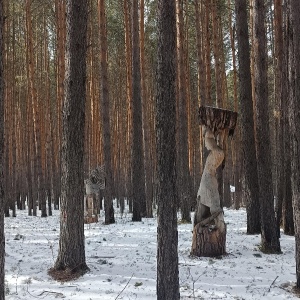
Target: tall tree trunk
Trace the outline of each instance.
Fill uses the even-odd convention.
[[[179,202],[181,211],[181,217],[183,222],[191,222],[190,210],[191,200],[191,186],[189,168],[188,145],[188,135],[187,90],[186,78],[185,55],[185,46],[184,27],[183,4],[183,0],[177,1],[177,16],[178,20],[177,25],[177,43],[178,77],[177,75],[179,88],[178,99],[178,140],[177,144],[178,154],[178,174],[177,172]]]
[[[221,108],[226,108],[226,98],[224,94],[224,87],[225,77],[224,75],[225,71],[224,66],[225,68],[224,55],[223,36],[221,24],[221,10],[220,12],[221,5],[221,1],[217,0],[211,0],[210,6],[211,6],[212,32],[213,51],[214,65],[215,89],[215,106]],[[223,172],[225,160],[222,165],[218,168],[217,173],[217,177],[219,186],[219,190],[221,202],[221,206],[224,206],[225,188],[224,181],[226,181],[226,170],[228,167],[227,165]],[[219,145],[222,149],[224,146],[225,157],[227,157],[226,153],[227,151],[226,149],[227,145]],[[229,186],[227,183],[227,196],[229,191]]]
[[[152,206],[152,189],[151,166],[151,158],[150,154],[151,146],[150,132],[149,123],[149,118],[150,116],[147,105],[150,101],[150,100],[147,94],[146,78],[145,53],[145,46],[144,11],[145,9],[144,4],[144,0],[140,0],[140,42],[141,64],[141,86],[143,117],[144,146],[144,151],[145,173],[145,182],[146,204],[146,217],[153,217]]]
[[[275,85],[275,92],[276,118],[276,127],[277,131],[276,140],[276,163],[277,161],[276,170],[276,184],[277,188],[276,203],[275,207],[276,211],[276,221],[279,236],[281,223],[285,234],[294,235],[293,209],[292,206],[291,168],[289,123],[287,112],[288,86],[288,59],[289,59],[287,35],[289,30],[288,19],[282,17],[286,15],[286,5],[283,6],[282,0],[274,0],[275,24]],[[285,36],[282,35],[284,31]]]
[[[205,105],[207,101],[206,96],[206,73],[205,60],[204,33],[205,23],[204,25],[205,11],[203,1],[197,0],[195,2],[195,13],[197,48],[197,58],[198,74],[197,89],[198,95],[197,104],[197,108],[194,112],[195,116],[195,121],[197,122],[197,126],[195,126],[195,135],[194,139],[195,143],[194,145],[195,149],[194,157],[195,161],[195,171],[194,180],[195,190],[194,194],[196,195],[200,182],[201,178],[202,166],[202,144],[201,127],[199,128],[197,120],[198,120],[198,109],[201,105]]]
[[[204,13],[203,5],[202,1],[198,0],[194,1],[195,9],[195,17],[196,27],[197,49],[197,54],[198,76],[198,98],[199,106],[201,105],[205,105],[206,103],[206,95],[205,90],[206,82],[204,58],[203,39],[203,33],[202,33],[204,25],[202,22],[201,17]]]
[[[66,54],[65,93],[65,97],[63,109],[62,171],[62,187],[59,249],[58,256],[54,268],[50,270],[50,274],[54,277],[59,279],[70,279],[83,274],[88,270],[85,257],[84,230],[84,219],[83,206],[84,192],[83,185],[84,181],[83,170],[84,144],[85,109],[86,87],[86,57],[87,41],[86,37],[87,27],[87,1],[77,0],[67,0],[67,31]]]
[[[261,220],[261,251],[269,253],[281,253],[280,244],[278,235],[276,229],[274,206],[274,200],[272,180],[271,159],[270,128],[269,130],[268,95],[267,62],[265,22],[265,5],[264,0],[254,0],[254,50],[255,62],[254,66],[255,78],[255,88],[256,104],[255,108],[256,118],[256,132],[258,176],[259,184],[259,192]]]
[[[10,130],[10,113],[9,109],[10,107],[9,102],[11,99],[8,94],[9,90],[8,87],[5,91],[4,100],[5,98],[4,107],[4,136],[5,142],[3,143],[7,146],[4,149],[4,174],[6,174],[4,184],[4,192],[5,198],[4,202],[5,208],[5,217],[11,216],[10,215],[10,210],[12,206],[12,197],[11,184],[10,167],[9,162],[10,164],[10,158],[9,160],[10,155],[9,151],[10,149],[9,144]],[[8,51],[6,46],[5,52],[4,52],[6,69],[7,69],[8,57]],[[8,32],[8,24],[5,24],[5,32]],[[8,79],[8,76],[5,71],[4,73],[4,77]],[[5,42],[8,44],[7,40]]]
[[[212,96],[211,92],[212,88],[211,61],[211,38],[212,40],[211,32],[210,27],[211,29],[211,17],[210,19],[211,13],[211,0],[205,0],[205,20],[204,25],[205,23],[204,30],[204,37],[205,43],[204,47],[205,51],[205,63],[206,83],[205,87],[206,89],[206,95],[205,97],[206,101],[205,105],[213,105],[212,100]]]
[[[12,198],[11,177],[12,179],[11,170],[11,164],[10,153],[11,155],[10,139],[11,133],[10,128],[12,127],[10,114],[12,113],[10,111],[11,106],[10,104],[12,100],[11,93],[11,88],[7,87],[5,90],[4,100],[5,98],[4,107],[4,139],[5,139],[4,143],[6,146],[4,150],[4,174],[6,174],[5,178],[4,187],[4,192],[5,198],[4,202],[5,208],[5,215],[7,218],[10,214],[10,210],[13,206],[12,204],[13,200]],[[5,23],[4,32],[6,33],[5,38],[3,41],[4,46],[3,51],[4,49],[3,56],[3,61],[4,67],[3,65],[4,72],[3,70],[3,75],[6,81],[11,80],[10,72],[8,72],[10,59],[9,55],[9,51],[10,43],[8,36],[10,33],[10,28],[11,26],[10,19],[7,19]],[[10,5],[6,5],[8,11]]]
[[[274,0],[274,10],[275,32],[275,73],[274,88],[275,102],[277,114],[277,118],[275,119],[276,137],[276,144],[277,146],[275,150],[276,152],[276,181],[277,191],[275,204],[276,222],[278,235],[280,235],[280,226],[282,219],[282,206],[284,199],[285,181],[284,150],[284,144],[283,125],[284,113],[282,110],[282,92],[282,85],[284,84],[282,79],[283,67],[283,31],[282,0]]]
[[[4,283],[5,275],[5,247],[4,224],[4,172],[3,174],[4,166],[4,72],[3,67],[4,57],[3,52],[4,54],[4,0],[0,0],[0,300],[5,300],[5,281]]]
[[[38,109],[38,100],[36,88],[35,83],[35,70],[33,50],[33,34],[32,30],[31,9],[31,0],[26,0],[26,24],[27,34],[28,60],[27,62],[29,78],[29,88],[32,104],[31,108],[33,111],[34,140],[36,159],[37,168],[36,166],[37,175],[37,184],[38,200],[41,207],[41,217],[47,217],[46,205],[46,201],[44,191],[44,181],[42,168],[41,147],[41,142],[40,119]]]
[[[215,85],[216,93],[215,106],[221,108],[226,108],[222,106],[223,102],[222,95],[222,82],[221,59],[221,55],[223,48],[223,44],[220,38],[220,25],[219,27],[220,22],[219,1],[220,0],[211,0],[211,13],[212,21],[213,45],[213,49],[215,73]]]
[[[12,173],[11,177],[12,197],[13,213],[16,217],[16,202],[18,206],[19,202],[17,198],[18,193],[17,180],[17,174],[19,174],[16,169],[17,167],[16,161],[17,157],[16,140],[17,129],[16,122],[16,115],[17,101],[15,84],[12,84],[11,89],[11,93],[12,97],[11,101],[11,117],[10,115],[12,125],[10,129],[11,131],[10,135],[11,137],[12,164],[11,169]],[[12,70],[10,71],[13,81],[16,77],[16,63],[15,58],[16,54],[15,47],[16,42],[15,39],[15,17],[13,17],[12,24],[13,29],[12,30]],[[13,3],[13,15],[15,12],[15,6]]]
[[[56,59],[56,77],[57,81],[56,96],[56,108],[57,112],[62,112],[62,105],[64,97],[64,87],[65,65],[65,50],[66,27],[65,4],[66,0],[55,0],[56,12],[56,24],[57,22],[56,31],[57,40]],[[54,128],[55,132],[53,150],[55,154],[55,165],[53,165],[55,174],[53,185],[54,203],[54,208],[57,209],[59,208],[59,199],[61,195],[61,154],[62,128],[62,114],[58,113]]]
[[[28,215],[31,216],[36,216],[36,201],[34,193],[35,188],[34,187],[34,171],[35,173],[34,166],[33,156],[34,150],[34,142],[32,137],[33,135],[33,129],[32,118],[33,120],[31,105],[31,97],[29,92],[29,88],[28,87],[26,108],[27,117],[26,115],[27,121],[26,119],[27,127],[26,131],[27,151],[27,175],[28,197],[27,195],[28,203]],[[26,51],[26,55],[28,55],[28,51]],[[27,73],[28,75],[28,71],[27,69]]]
[[[138,0],[133,0],[132,13],[132,85],[132,99],[133,104],[132,117],[133,122],[132,149],[132,164],[133,206],[133,212],[132,221],[141,221],[141,217],[146,215],[146,205],[145,182],[144,157],[144,148],[142,126],[142,110],[141,87],[140,58],[139,33]]]
[[[240,163],[239,156],[240,142],[241,144],[240,137],[240,127],[235,133],[235,138],[231,145],[232,167],[232,174],[230,179],[230,185],[232,182],[235,188],[235,192],[229,194],[233,195],[232,199],[235,209],[238,209],[240,205],[241,190],[240,171]],[[236,50],[235,41],[236,31],[236,27],[232,23],[232,7],[231,0],[228,0],[228,4],[229,8],[228,10],[229,22],[230,42],[232,55],[233,75],[233,98],[234,102],[233,103],[234,111],[238,112],[238,89],[237,82],[238,78],[237,77]]]
[[[178,242],[177,219],[176,160],[176,90],[175,86],[176,80],[176,5],[174,0],[158,0],[158,57],[156,110],[156,138],[157,156],[158,196],[158,225],[157,232],[158,236],[157,265],[157,300],[180,300],[178,270]]]
[[[99,0],[98,4],[99,12],[99,25],[100,45],[101,49],[100,54],[101,82],[101,110],[103,129],[103,143],[104,161],[106,176],[106,184],[104,192],[105,221],[105,224],[111,224],[115,222],[114,215],[113,202],[113,179],[112,174],[111,141],[110,118],[110,106],[108,86],[108,76],[107,53],[107,41],[106,20],[105,5],[104,0]]]
[[[289,70],[290,68],[290,88],[289,117],[291,144],[291,159],[292,181],[293,205],[294,215],[296,248],[295,252],[296,262],[296,287],[300,289],[300,168],[299,164],[300,150],[299,146],[300,134],[299,128],[300,124],[299,114],[300,108],[300,62],[298,58],[300,47],[300,2],[296,0],[289,0],[289,11],[291,22],[290,31],[291,29],[290,44],[290,54],[291,56]]]
[[[45,15],[44,18],[44,29],[43,27],[44,33],[44,71],[46,75],[45,82],[46,109],[46,122],[47,127],[46,134],[46,162],[45,183],[45,190],[47,194],[48,208],[48,215],[52,217],[52,205],[54,202],[52,197],[53,193],[53,181],[55,174],[54,175],[53,164],[54,159],[53,146],[54,141],[53,136],[53,117],[51,101],[50,80],[50,70],[49,47],[49,37],[47,33],[47,27]]]
[[[252,95],[253,109],[256,105],[255,84],[254,79],[254,60],[255,62],[254,55],[254,47],[251,47],[250,54],[251,77],[252,89]],[[253,16],[254,6],[254,0],[249,0],[249,7],[250,5],[249,12],[249,31],[250,29],[249,40],[251,45],[254,45],[254,20]],[[254,126],[255,140],[256,138],[256,119],[254,116]]]
[[[239,91],[241,116],[241,133],[242,155],[244,169],[246,206],[247,212],[247,234],[253,234],[260,233],[259,202],[259,194],[258,177],[256,159],[256,155],[254,129],[253,110],[252,93],[250,63],[250,51],[247,18],[247,0],[236,0],[235,4],[238,48],[239,72]]]
[[[132,136],[132,86],[133,88],[132,79],[132,41],[131,43],[132,37],[131,33],[132,25],[131,27],[132,20],[130,17],[130,0],[124,0],[124,12],[125,34],[125,41],[126,63],[126,88],[127,110],[127,114],[126,118],[127,122],[126,139],[126,178],[127,176],[126,185],[126,191],[127,197],[129,201],[129,209],[131,213],[132,211],[132,162],[131,164],[132,156],[131,152]]]

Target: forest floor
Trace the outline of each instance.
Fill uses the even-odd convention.
[[[156,231],[157,227],[156,218],[144,219],[140,222],[131,222],[131,214],[126,212],[122,215],[116,210],[116,223],[112,225],[103,225],[103,211],[101,211],[100,223],[85,224],[86,252],[86,258],[90,271],[82,277],[74,281],[62,283],[54,281],[46,272],[53,266],[58,252],[59,236],[59,212],[55,210],[53,216],[45,218],[27,216],[27,211],[17,211],[17,218],[5,217],[6,251],[6,262],[5,267],[7,300],[18,299],[26,300],[39,299],[106,300],[134,300],[156,300],[156,266],[157,238]],[[178,252],[179,256],[180,288],[181,299],[273,299],[299,299],[289,291],[296,280],[295,259],[294,254],[295,248],[294,237],[282,235],[280,241],[283,254],[277,255],[262,254],[258,249],[260,241],[260,235],[246,235],[246,213],[244,209],[237,210],[225,209],[225,221],[227,225],[227,254],[221,258],[198,258],[190,257],[190,253],[192,237],[192,224],[178,224],[179,237]]]

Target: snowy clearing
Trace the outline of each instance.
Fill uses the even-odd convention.
[[[48,218],[32,217],[27,217],[27,211],[17,211],[17,218],[5,218],[6,250],[6,263],[5,267],[7,295],[6,299],[17,299],[28,300],[36,299],[111,300],[119,299],[128,300],[156,300],[156,218],[150,219],[145,219],[141,222],[131,222],[131,214],[127,213],[122,216],[116,211],[116,223],[112,225],[103,225],[103,210],[99,223],[85,224],[86,248],[86,260],[91,271],[79,279],[66,283],[58,283],[48,276],[47,271],[53,265],[57,255],[59,238],[59,211],[53,211],[54,215]],[[220,259],[210,258],[193,258],[189,256],[192,237],[192,224],[178,224],[179,244],[180,293],[182,299],[299,299],[294,295],[288,292],[288,286],[296,280],[294,250],[294,237],[284,235],[280,238],[283,255],[269,255],[263,254],[257,249],[261,239],[259,235],[254,236],[246,235],[246,213],[243,208],[238,211],[225,209],[225,221],[227,225],[227,255]]]

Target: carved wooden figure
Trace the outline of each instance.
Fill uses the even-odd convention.
[[[220,205],[220,197],[218,189],[218,182],[216,174],[217,168],[224,162],[226,145],[228,134],[232,135],[236,125],[237,113],[231,111],[210,107],[205,107],[201,106],[199,110],[199,119],[200,123],[203,127],[205,142],[205,146],[209,151],[205,164],[197,196],[197,206],[195,211],[194,220],[193,240],[192,245],[191,255],[212,257],[222,255],[226,253],[226,225],[224,221],[224,216],[223,211]]]
[[[98,222],[98,211],[100,210],[99,205],[99,198],[97,201],[97,196],[99,196],[101,190],[105,189],[105,168],[103,164],[102,166],[98,166],[90,172],[89,176],[85,181],[84,179],[85,188],[84,211],[84,222],[87,223],[91,223]]]

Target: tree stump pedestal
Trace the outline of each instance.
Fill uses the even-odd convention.
[[[85,200],[84,209],[84,222],[85,224],[96,223],[98,222],[98,218],[97,209],[95,208],[96,196],[97,195],[93,194],[91,195],[87,195]]]
[[[203,225],[200,223],[194,227],[193,234],[193,239],[192,244],[191,255],[201,257],[215,257],[220,256],[226,254],[226,226],[225,222],[223,228],[218,228],[214,226],[216,225],[211,224]]]

